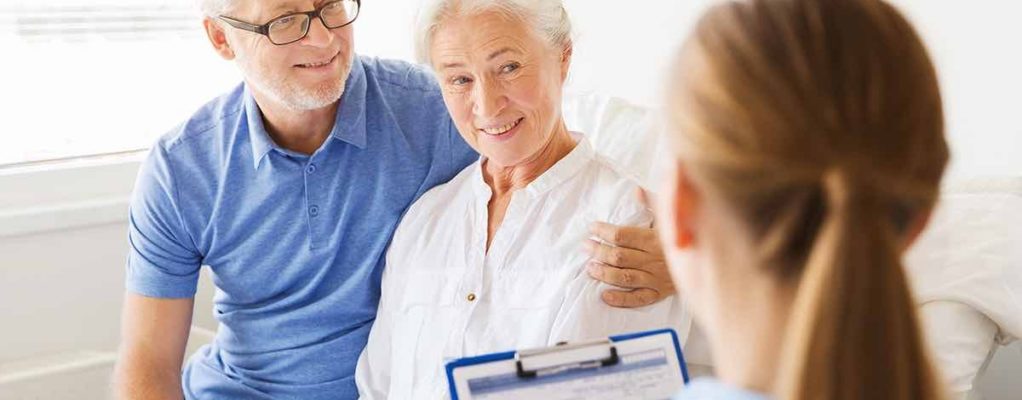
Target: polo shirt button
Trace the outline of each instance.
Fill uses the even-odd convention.
[[[469,302],[475,301],[477,297],[476,296],[474,293],[469,293],[466,298]]]
[[[316,167],[315,164],[309,164],[306,169],[306,171],[308,174],[312,174],[316,171]]]
[[[309,208],[309,213],[313,216],[314,216],[318,215],[319,211],[319,207],[314,205]]]

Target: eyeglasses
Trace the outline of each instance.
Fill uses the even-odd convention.
[[[311,11],[287,14],[276,18],[263,25],[256,25],[221,15],[219,19],[236,28],[264,35],[275,45],[284,45],[299,41],[307,36],[313,18],[319,18],[326,28],[335,29],[351,24],[357,18],[360,8],[360,0],[338,0],[325,3],[315,10]]]

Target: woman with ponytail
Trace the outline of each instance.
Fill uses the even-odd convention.
[[[683,391],[681,398],[871,399],[938,399],[944,394],[928,360],[901,255],[922,230],[935,203],[948,156],[937,77],[925,49],[911,25],[890,5],[880,0],[749,0],[721,3],[702,17],[676,63],[668,103],[674,151],[658,204],[659,225],[676,282],[689,297],[696,319],[707,329],[719,381],[697,381]]]

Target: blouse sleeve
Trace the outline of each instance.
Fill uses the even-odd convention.
[[[565,298],[558,312],[551,334],[550,343],[554,344],[560,341],[574,341],[604,337],[625,333],[656,329],[671,328],[678,333],[680,342],[685,343],[691,322],[682,300],[679,296],[671,296],[654,304],[637,308],[619,308],[608,305],[602,299],[602,292],[616,288],[598,281],[590,277],[583,266],[569,284]],[[620,225],[649,227],[652,222],[652,215],[635,197],[636,185],[627,185],[624,189],[616,191],[612,199],[611,211],[604,222]]]
[[[401,301],[401,285],[395,281],[398,277],[394,270],[393,252],[388,252],[386,260],[386,266],[382,275],[381,294],[376,317],[369,335],[367,344],[360,356],[356,369],[356,383],[360,398],[365,399],[384,399],[388,398],[391,377],[392,359],[391,349],[395,314],[399,311],[397,306]],[[396,234],[391,247],[397,244],[398,238]]]

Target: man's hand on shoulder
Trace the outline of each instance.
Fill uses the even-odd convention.
[[[641,307],[655,303],[675,293],[676,290],[667,268],[664,254],[656,230],[652,228],[620,226],[598,222],[592,226],[592,232],[600,241],[588,239],[586,245],[592,256],[586,267],[590,276],[605,283],[622,288],[607,290],[602,294],[602,300],[611,306],[629,308]]]

